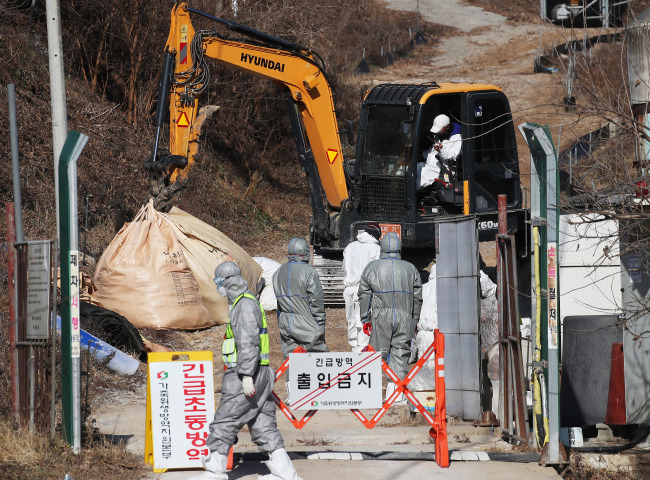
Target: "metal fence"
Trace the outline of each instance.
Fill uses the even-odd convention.
[[[30,432],[47,430],[48,427],[52,428],[54,418],[53,407],[56,324],[52,305],[56,305],[56,291],[54,287],[56,279],[56,253],[53,240],[16,242],[16,327],[15,338],[11,339],[12,356],[16,351],[18,376],[12,383],[12,389],[17,390],[16,416],[23,425],[29,425]]]

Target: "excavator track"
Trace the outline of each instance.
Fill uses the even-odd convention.
[[[343,296],[344,284],[344,277],[342,267],[342,253],[320,252],[314,252],[312,265],[318,273],[321,284],[323,289],[325,306],[329,308],[339,308],[345,305]]]

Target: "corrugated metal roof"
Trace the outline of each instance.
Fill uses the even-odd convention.
[[[626,26],[626,29],[630,29],[635,28],[646,26],[650,26],[650,7],[642,12]]]

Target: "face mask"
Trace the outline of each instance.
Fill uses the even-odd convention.
[[[226,289],[224,288],[223,283],[225,281],[225,277],[222,277],[218,276],[213,279],[215,284],[217,287],[217,291],[221,296],[226,297],[227,295]]]

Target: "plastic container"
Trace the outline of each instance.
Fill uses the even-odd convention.
[[[106,366],[117,373],[125,375],[133,375],[137,370],[140,365],[140,361],[127,354],[85,331],[80,328],[80,345],[82,349],[89,350],[94,359],[105,362],[107,358],[110,358]],[[57,333],[61,331],[61,318],[57,315]]]
[[[584,446],[583,436],[581,427],[570,427],[566,428],[562,427],[564,428],[560,428],[560,440],[565,446],[570,447],[580,447]]]

